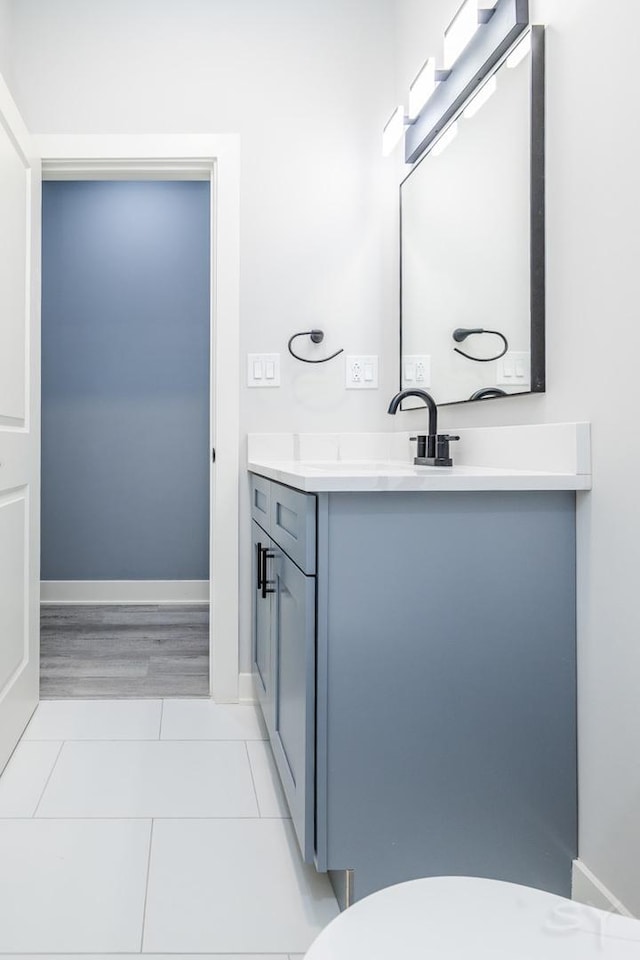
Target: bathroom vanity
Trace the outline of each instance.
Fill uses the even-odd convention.
[[[551,471],[461,464],[448,470],[412,466],[407,436],[390,434],[394,459],[325,460],[286,455],[282,439],[269,460],[265,438],[257,438],[249,452],[253,549],[253,669],[257,693],[303,858],[331,876],[341,905],[391,884],[420,876],[461,874],[510,880],[568,896],[576,845],[575,492],[591,485],[584,459]],[[471,454],[481,441],[465,430],[459,448]],[[486,442],[499,462],[498,443]]]

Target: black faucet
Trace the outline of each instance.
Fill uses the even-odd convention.
[[[429,414],[428,435],[421,434],[410,439],[417,441],[417,455],[414,459],[415,465],[441,466],[445,467],[452,466],[453,462],[450,455],[449,442],[459,440],[459,436],[454,436],[437,433],[437,406],[432,396],[424,390],[418,389],[406,389],[393,396],[388,409],[389,414],[395,415],[401,402],[407,397],[415,397],[423,401],[428,408]]]

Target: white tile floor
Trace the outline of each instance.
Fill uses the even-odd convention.
[[[0,954],[25,960],[31,955],[57,954],[56,960],[123,958],[143,952],[149,960],[168,954],[189,960],[300,960],[319,931],[339,912],[327,879],[303,864],[258,715],[252,706],[220,706],[204,700],[130,701],[43,701],[0,780]]]

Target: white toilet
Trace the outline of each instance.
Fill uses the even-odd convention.
[[[393,886],[366,897],[338,916],[318,937],[305,956],[305,960],[640,960],[640,921],[619,916],[532,888],[494,880],[465,877],[435,877],[415,880]]]

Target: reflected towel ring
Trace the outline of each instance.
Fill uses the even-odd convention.
[[[318,359],[308,359],[301,356],[294,352],[292,345],[293,341],[299,337],[309,336],[312,342],[316,344],[321,343],[324,338],[324,331],[317,329],[300,332],[292,335],[288,342],[288,349],[291,355],[296,359],[302,362],[316,364],[326,362],[336,357],[344,351],[343,348],[326,357]]]
[[[480,328],[457,328],[452,335],[453,339],[458,343],[463,342],[469,335],[486,333],[496,335],[500,337],[504,343],[504,347],[501,352],[494,356],[485,358],[481,357],[474,357],[455,347],[454,351],[466,358],[476,362],[491,362],[496,360],[505,355],[509,348],[507,339],[503,334],[496,330],[491,330]]]
[[[477,400],[508,396],[506,392],[500,388],[496,387],[485,387],[487,388],[482,388],[474,392],[469,398],[469,400]]]

